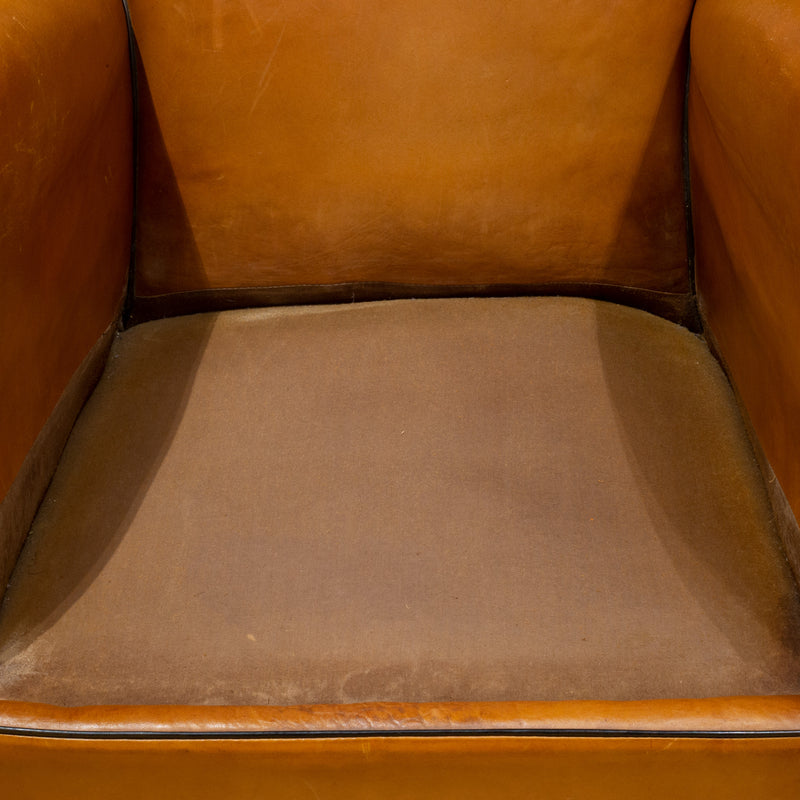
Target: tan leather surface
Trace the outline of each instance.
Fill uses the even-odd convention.
[[[79,741],[1,736],[0,761],[4,790],[14,798],[170,798],[259,798],[347,800],[374,798],[484,798],[562,800],[674,800],[681,797],[708,800],[795,800],[800,792],[800,738],[750,740],[503,737],[297,740],[225,741]]]
[[[136,326],[119,337],[103,379],[80,417],[22,554],[0,617],[0,697],[63,705],[134,704],[282,705],[384,701],[599,700],[800,693],[800,600],[774,531],[764,488],[727,382],[702,341],[681,327],[629,308],[574,297],[424,300],[238,311],[167,319]]]
[[[75,370],[119,310],[129,258],[132,200],[132,106],[125,20],[120,3],[101,0],[7,0],[0,16],[0,319],[0,496],[5,496],[26,455]]]
[[[186,733],[208,735],[269,732],[387,732],[490,730],[564,730],[708,732],[713,731],[800,731],[800,696],[765,696],[612,702],[584,701],[539,702],[393,703],[299,706],[184,706],[180,705],[90,706],[68,707],[0,700],[0,728],[108,734],[132,732],[164,734]]]
[[[331,0],[277,4],[269,0],[217,3],[206,0],[131,0],[131,11],[143,62],[141,196],[138,236],[137,293],[146,296],[199,289],[383,281],[416,284],[589,282],[685,293],[687,281],[680,145],[686,51],[683,40],[692,1],[603,3],[597,0],[486,3],[481,0],[457,1]]]
[[[700,0],[695,11],[692,43],[693,61],[689,111],[698,289],[703,313],[765,451],[796,516],[800,516],[800,230],[800,144],[797,123],[800,118],[800,9],[797,4],[772,0]]]

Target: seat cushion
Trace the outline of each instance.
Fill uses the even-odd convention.
[[[105,373],[76,426],[13,577],[0,618],[0,697],[60,704],[281,704],[383,701],[626,699],[789,693],[800,691],[800,608],[797,591],[775,535],[761,480],[727,382],[701,339],[681,328],[640,311],[580,298],[408,300],[369,304],[230,311],[141,324],[118,337]]]

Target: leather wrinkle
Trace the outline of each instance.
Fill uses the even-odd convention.
[[[764,696],[650,701],[607,702],[589,701],[458,703],[384,703],[282,707],[156,706],[56,707],[43,704],[0,701],[0,728],[26,732],[48,731],[65,736],[98,735],[102,737],[195,734],[200,735],[275,734],[279,735],[311,733],[333,735],[347,731],[377,734],[397,732],[465,731],[526,732],[590,731],[601,736],[613,732],[640,735],[665,733],[744,736],[783,733],[790,735],[800,727],[800,702],[797,696]]]

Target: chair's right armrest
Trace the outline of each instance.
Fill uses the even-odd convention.
[[[800,5],[782,0],[698,0],[692,25],[689,132],[698,293],[706,327],[724,360],[766,454],[796,515],[800,519],[800,246]]]
[[[105,330],[113,324],[119,312],[130,256],[133,178],[132,162],[133,118],[128,38],[124,9],[121,0],[4,0],[0,9],[0,588],[4,585],[27,525],[49,477],[43,454],[28,455],[71,380]]]

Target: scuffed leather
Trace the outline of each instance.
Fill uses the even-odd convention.
[[[423,703],[375,703],[346,705],[278,706],[90,706],[70,708],[49,705],[6,701],[0,702],[0,727],[48,731],[70,731],[92,733],[221,734],[279,732],[381,732],[513,730],[679,731],[800,731],[800,696],[776,696],[616,702],[573,701],[555,702]]]
[[[0,194],[0,393],[0,500],[5,496],[26,455],[70,379],[101,334],[117,316],[124,291],[130,249],[132,202],[132,106],[126,24],[120,3],[101,0],[48,0],[44,2],[4,1],[0,23]]]
[[[749,415],[757,435],[795,513],[800,517],[800,459],[796,456],[800,433],[800,279],[797,272],[800,258],[800,146],[796,123],[800,116],[800,9],[797,4],[771,0],[700,0],[694,16],[692,35],[692,73],[689,100],[690,138],[695,233],[697,248],[697,279],[701,311]]]
[[[138,245],[137,294],[147,296],[207,289],[372,282],[430,285],[585,283],[621,285],[682,294],[688,287],[680,144],[686,59],[685,34],[692,1],[604,3],[597,0],[488,3],[367,0],[277,4],[264,0],[210,5],[206,0],[132,0],[130,7],[142,57],[142,161]]]

